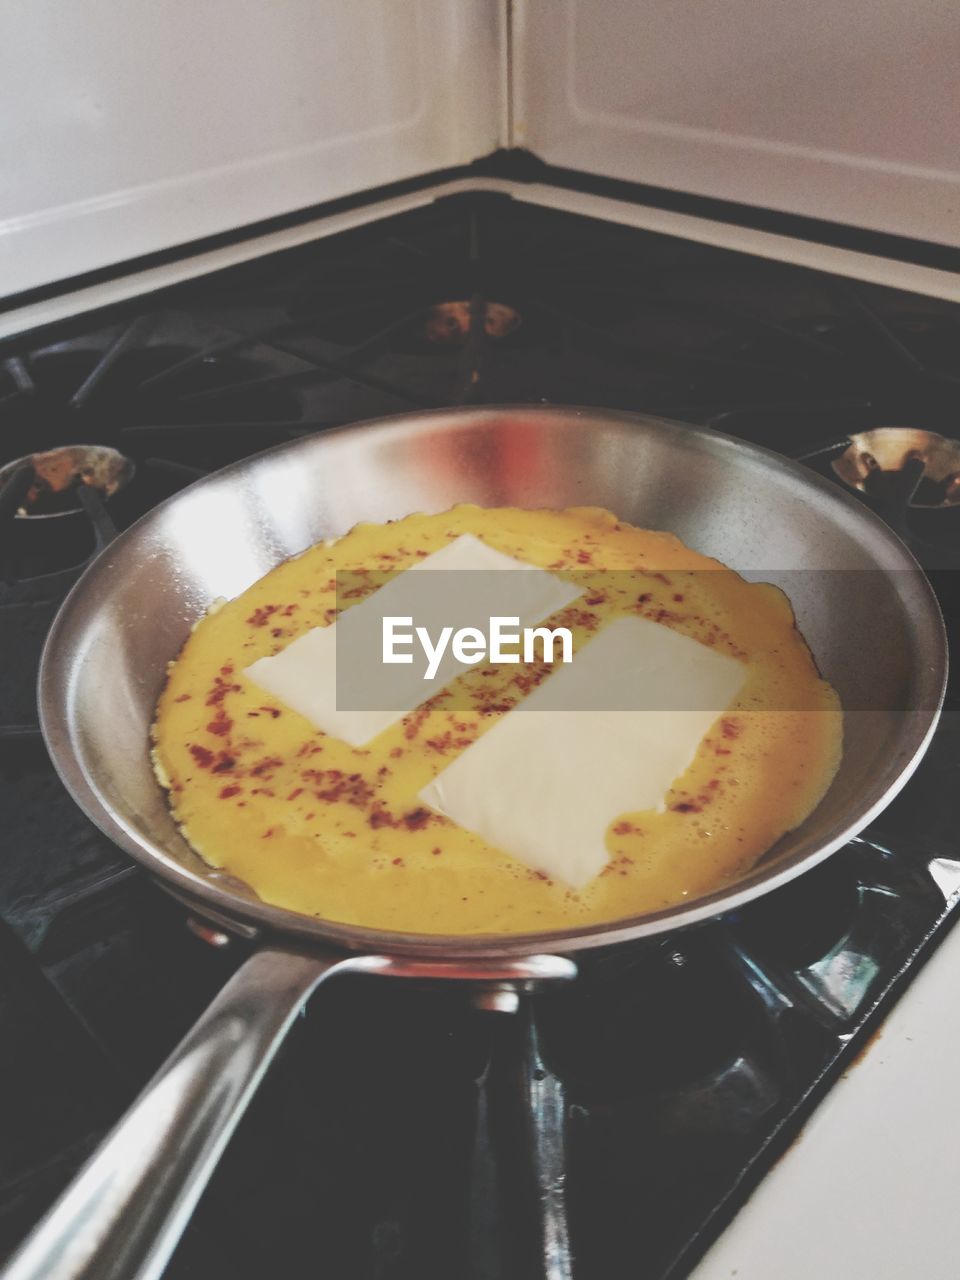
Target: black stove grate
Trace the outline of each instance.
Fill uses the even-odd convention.
[[[588,956],[572,990],[542,995],[519,1017],[475,1011],[463,993],[349,979],[323,990],[299,1025],[238,1133],[170,1267],[170,1276],[327,1273],[348,1280],[534,1275],[522,1262],[529,1225],[515,1211],[508,1155],[517,1137],[494,1119],[503,1093],[533,1092],[566,1115],[567,1201],[577,1275],[593,1279],[681,1277],[801,1123],[817,1096],[852,1058],[917,961],[945,931],[958,888],[960,704],[952,691],[947,714],[915,779],[865,835],[808,876],[737,914],[680,936]],[[135,478],[105,506],[119,528],[206,472],[262,448],[334,425],[430,405],[550,401],[649,411],[715,427],[819,465],[853,432],[899,424],[957,436],[960,404],[960,307],[746,256],[524,205],[500,196],[466,196],[286,251],[12,341],[0,355],[0,463],[69,443],[111,444],[136,464]],[[183,914],[76,811],[53,773],[37,728],[34,684],[41,643],[57,606],[97,544],[89,511],[37,520],[5,518],[0,533],[0,798],[5,844],[0,876],[0,1029],[7,1049],[0,1124],[8,1137],[0,1164],[0,1250],[14,1245],[242,957],[209,949],[183,927]],[[905,496],[896,523],[934,573],[954,642],[960,623],[952,566],[960,549],[959,509],[908,512]]]

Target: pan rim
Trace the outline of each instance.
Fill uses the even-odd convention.
[[[472,958],[524,955],[542,951],[570,952],[651,937],[716,918],[782,886],[825,860],[865,827],[898,794],[918,766],[937,727],[945,695],[948,670],[947,636],[938,600],[921,566],[893,531],[853,495],[796,462],[762,446],[703,427],[649,414],[579,405],[498,404],[417,410],[348,424],[282,442],[202,477],[145,513],[85,568],[57,611],[43,646],[38,679],[38,704],[41,731],[55,769],[71,797],[91,821],[170,892],[218,922],[241,933],[295,939],[301,945],[409,956]],[[720,888],[688,905],[680,904],[620,920],[535,933],[454,935],[403,933],[326,920],[236,895],[184,866],[160,845],[140,835],[99,793],[73,749],[57,692],[55,670],[59,638],[89,581],[103,571],[111,549],[128,540],[186,494],[249,469],[272,455],[294,451],[331,436],[389,429],[410,419],[447,418],[453,430],[502,413],[574,419],[590,416],[665,429],[709,452],[737,450],[825,495],[877,535],[899,568],[915,572],[922,593],[925,621],[937,646],[920,674],[929,708],[912,713],[909,731],[905,731],[904,756],[872,803],[860,809],[827,841],[772,872],[761,864],[730,886]]]

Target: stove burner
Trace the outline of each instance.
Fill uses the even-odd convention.
[[[906,472],[913,464],[922,463],[917,485],[907,504],[915,508],[933,508],[960,505],[960,443],[928,431],[901,427],[883,427],[852,435],[849,448],[832,462],[832,468],[843,481],[862,492],[869,493],[871,480],[878,473]]]
[[[462,346],[467,342],[471,329],[472,319],[471,315],[472,307],[470,301],[453,301],[434,305],[428,310],[425,328],[425,335],[428,341],[441,345]],[[484,331],[487,337],[494,340],[503,339],[518,328],[521,323],[521,316],[516,310],[504,304],[487,301],[484,305]]]
[[[76,486],[82,483],[110,498],[129,483],[135,472],[134,463],[112,448],[92,445],[73,445],[54,449],[14,460],[0,467],[0,491],[5,491],[9,483],[18,491],[18,502],[14,517],[21,519],[39,519],[69,515],[83,510],[83,504],[76,491]]]

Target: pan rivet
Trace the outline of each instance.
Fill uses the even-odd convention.
[[[496,984],[483,987],[474,993],[472,999],[475,1007],[488,1011],[504,1013],[516,1013],[519,1007],[519,996],[517,990],[509,984]]]
[[[220,949],[227,947],[232,940],[228,934],[222,930],[218,929],[204,921],[189,915],[186,919],[187,926],[191,933],[205,943],[215,948]]]

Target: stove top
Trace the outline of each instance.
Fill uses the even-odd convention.
[[[0,875],[0,1022],[8,1074],[0,1098],[0,1251],[15,1246],[244,955],[241,942],[216,950],[186,927],[182,908],[149,883],[73,806],[50,767],[38,730],[34,687],[41,642],[60,601],[101,539],[206,472],[275,443],[344,423],[434,404],[550,401],[646,411],[710,426],[800,458],[840,483],[843,472],[906,538],[932,575],[954,645],[960,635],[958,485],[909,441],[892,472],[873,430],[905,427],[954,439],[960,430],[960,306],[524,204],[500,195],[470,194],[254,261],[11,341],[0,354],[0,466],[67,445],[110,446],[130,462],[113,497],[74,490],[30,496],[22,464],[0,471],[0,798],[5,846]],[[515,1103],[524,1096],[564,1119],[565,1206],[577,1275],[594,1279],[683,1277],[842,1070],[850,1070],[888,1004],[949,926],[960,883],[960,704],[955,683],[930,751],[907,789],[863,835],[806,877],[739,912],[684,934],[589,955],[572,989],[539,995],[516,1015],[477,1010],[465,992],[346,978],[317,993],[245,1119],[168,1270],[170,1277],[329,1274],[342,1280],[534,1277],[539,1225],[516,1179],[529,1137]]]

